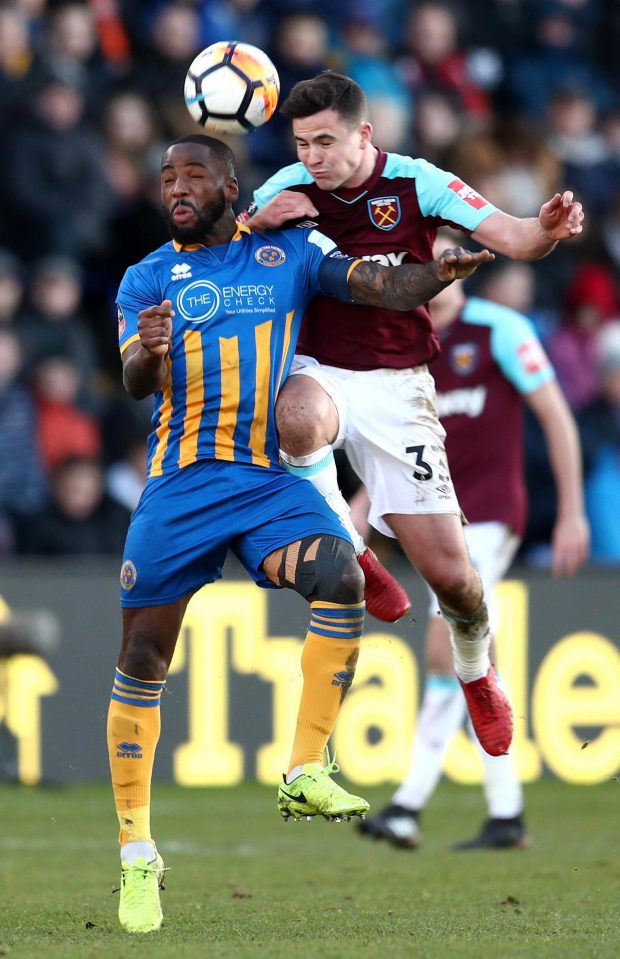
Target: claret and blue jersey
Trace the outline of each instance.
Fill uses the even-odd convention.
[[[136,265],[127,269],[117,296],[120,352],[138,340],[138,312],[170,298],[174,312],[171,348],[166,358],[168,377],[154,398],[153,429],[149,439],[148,468],[150,477],[161,476],[203,459],[223,460],[269,467],[279,460],[274,411],[276,395],[289,370],[306,304],[319,291],[351,303],[347,277],[358,260],[340,253],[333,242],[315,230],[296,229],[258,235],[240,226],[231,243],[213,246],[165,244]]]
[[[319,188],[302,163],[295,163],[280,170],[253,194],[256,207],[261,208],[282,190],[289,189],[308,195],[318,213],[314,225],[325,230],[345,253],[391,266],[407,263],[423,263],[433,259],[432,250],[437,228],[446,224],[468,232],[474,232],[486,218],[497,212],[497,208],[453,174],[438,168],[424,160],[379,151],[374,170],[364,183],[354,188],[342,187],[332,192]],[[323,297],[317,297],[310,306],[300,336],[298,352],[312,356],[323,364],[354,370],[367,370],[387,367],[401,369],[429,362],[439,351],[426,305],[409,311],[400,311],[377,307],[343,306]]]

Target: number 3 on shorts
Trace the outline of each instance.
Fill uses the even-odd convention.
[[[415,465],[417,468],[413,470],[413,475],[416,480],[421,481],[431,480],[433,473],[431,466],[423,460],[424,445],[406,447],[406,453],[415,453]]]

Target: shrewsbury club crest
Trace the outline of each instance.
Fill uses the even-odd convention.
[[[386,197],[374,198],[367,201],[370,219],[373,225],[384,231],[389,231],[396,227],[400,221],[401,217],[401,210],[399,197]]]

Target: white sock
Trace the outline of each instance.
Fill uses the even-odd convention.
[[[489,652],[491,637],[486,605],[483,600],[480,605],[478,614],[468,618],[460,616],[439,603],[442,615],[448,626],[453,653],[455,670],[458,677],[464,682],[471,682],[486,676],[490,666]]]
[[[327,445],[305,456],[293,456],[280,449],[280,457],[284,468],[292,474],[309,480],[326,501],[332,510],[336,513],[344,527],[351,537],[357,555],[365,551],[366,545],[352,523],[350,516],[350,509],[339,488],[336,465],[331,446]]]
[[[489,817],[504,819],[514,818],[523,812],[524,803],[522,786],[517,776],[512,755],[491,756],[480,746],[470,721],[468,725],[470,734],[478,748],[483,761],[484,773],[484,790],[488,808]],[[498,686],[506,692],[505,686],[502,679],[497,676]]]
[[[434,791],[441,776],[444,755],[453,736],[463,723],[466,707],[464,696],[456,678],[445,676],[430,676],[427,681],[421,709],[419,713],[413,747],[409,774],[393,796],[393,802],[406,808],[417,811],[423,808]]]
[[[296,779],[302,772],[302,765],[297,765],[285,776],[285,780],[287,784],[292,783],[294,779]]]
[[[154,843],[151,839],[144,841],[135,841],[129,842],[121,846],[121,860],[126,863],[130,864],[143,857],[148,862],[154,861],[157,855],[157,851]]]

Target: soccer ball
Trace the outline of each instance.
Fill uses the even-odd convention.
[[[277,104],[280,86],[277,71],[268,56],[261,49],[246,43],[231,41],[219,41],[204,49],[193,61],[187,73],[184,89],[185,102],[193,119],[208,132],[218,134],[245,134],[251,132],[264,123],[273,115]]]

